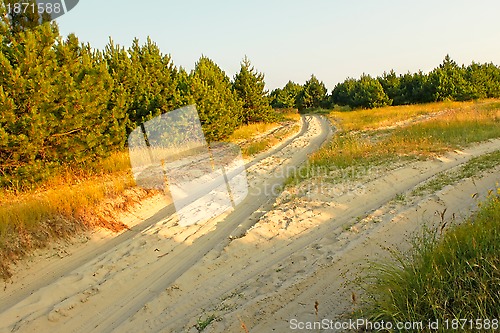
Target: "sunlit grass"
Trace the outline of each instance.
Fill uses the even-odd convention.
[[[284,120],[288,120],[296,122],[299,122],[301,119],[301,115],[297,112],[291,112],[283,114]]]
[[[428,232],[416,241],[413,251],[409,256],[398,255],[396,264],[384,263],[375,264],[374,283],[367,288],[372,302],[365,309],[363,316],[369,316],[372,321],[411,322],[423,321],[424,323],[439,320],[441,324],[439,332],[447,331],[443,324],[444,320],[463,319],[499,319],[500,313],[500,241],[500,190],[496,195],[492,195],[480,211],[467,222],[445,232],[442,237],[438,237],[440,231]]]
[[[69,220],[82,218],[88,209],[96,206],[103,200],[120,194],[126,189],[134,186],[134,182],[130,175],[121,173],[120,175],[116,174],[112,176],[102,177],[98,180],[92,180],[82,181],[77,185],[61,185],[45,191],[34,194],[26,194],[21,196],[16,200],[10,200],[0,205],[0,242],[8,233],[20,228],[27,230],[35,230],[40,223],[47,219],[60,218],[65,218]]]
[[[240,144],[243,157],[250,157],[267,150],[275,145],[280,143],[286,137],[295,133],[299,130],[298,124],[301,120],[301,115],[295,110],[286,110],[278,115],[282,122],[270,123],[263,123],[265,122],[244,125],[237,129],[230,138],[230,141],[235,143]]]
[[[408,127],[397,130],[392,137],[392,141],[396,144],[404,144],[417,145],[421,142],[428,142],[434,146],[438,146],[444,148],[456,148],[468,145],[468,144],[483,141],[500,136],[500,109],[482,110],[478,108],[468,108],[464,109],[459,109],[449,113],[439,116],[434,119],[415,124]]]
[[[351,115],[343,117],[342,124],[347,128],[364,129],[364,132],[352,131],[347,131],[342,126],[342,131],[333,138],[331,143],[311,156],[310,161],[313,166],[344,168],[355,165],[363,165],[386,161],[401,157],[413,157],[424,158],[469,145],[473,143],[500,137],[500,109],[487,107],[489,105],[496,105],[496,102],[485,102],[480,104],[463,103],[459,104],[453,103],[445,105],[455,105],[457,108],[435,116],[404,126],[392,129],[366,130],[367,127],[372,127],[376,124],[381,125],[380,118],[376,121],[359,120]],[[401,107],[395,107],[396,111],[386,108],[389,114],[382,122],[387,125],[391,113],[395,123],[403,119],[400,113]],[[438,105],[428,105],[426,109],[418,111],[431,113],[441,108],[446,104],[438,103]],[[365,113],[369,111],[381,112],[381,109],[360,111]]]
[[[230,136],[229,141],[234,142],[238,142],[255,138],[265,134],[283,125],[279,122],[265,123],[267,122],[259,122],[246,125],[243,125],[236,129],[234,133]],[[279,114],[279,118],[283,121],[299,122],[302,116],[297,112],[292,111],[288,111]]]
[[[373,109],[344,112],[331,112],[330,117],[338,123],[343,131],[354,131],[376,129],[393,125],[399,122],[406,121],[419,116],[426,115],[430,115],[441,111],[471,107],[475,105],[475,102],[441,102],[437,103],[423,104],[418,105],[398,106],[393,107],[391,106]]]
[[[230,137],[230,142],[237,142],[243,140],[247,140],[270,131],[279,127],[281,125],[278,123],[266,123],[260,122],[262,123],[256,123],[240,126]]]
[[[342,170],[359,167],[366,169],[374,166],[389,165],[395,161],[431,158],[449,151],[466,147],[470,144],[500,137],[500,103],[497,99],[477,102],[448,102],[402,107],[388,107],[370,110],[365,110],[350,112],[332,112],[330,118],[337,123],[337,132],[328,144],[310,156],[307,165],[307,171],[291,176],[285,184],[291,185],[319,174],[331,174]],[[369,115],[371,111],[375,115]]]
[[[0,204],[9,199],[13,199],[17,200],[20,196],[41,192],[63,185],[78,184],[83,181],[87,181],[90,179],[95,179],[105,175],[126,171],[130,169],[130,160],[128,151],[114,152],[112,155],[99,161],[76,166],[71,166],[61,167],[56,174],[42,182],[34,184],[29,188],[24,187],[8,186],[0,188]]]
[[[274,132],[270,135],[259,138],[257,140],[249,142],[248,144],[243,145],[242,150],[242,155],[245,157],[250,157],[256,155],[269,149],[283,141],[286,137],[290,136],[299,131],[299,124],[293,124],[295,125],[280,128]]]
[[[80,230],[98,226],[116,230],[122,230],[124,226],[97,211],[103,201],[123,196],[126,190],[134,187],[135,183],[130,171],[127,153],[117,153],[107,159],[86,168],[72,169],[68,168],[63,172],[31,190],[23,192],[3,189],[0,194],[0,277],[10,277],[8,267],[10,263],[22,257],[31,250],[45,246],[50,240],[69,237]],[[115,209],[125,208],[129,203],[130,198],[125,197],[111,205]],[[147,192],[139,191],[137,195],[147,196]]]

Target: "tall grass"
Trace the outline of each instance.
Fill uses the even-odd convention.
[[[107,212],[100,208],[102,202],[108,199],[120,198],[109,203],[110,209],[123,209],[130,205],[132,200],[138,200],[142,197],[148,196],[150,192],[139,190],[124,196],[125,191],[136,185],[128,168],[128,153],[117,153],[109,158],[83,169],[74,169],[68,168],[62,173],[30,190],[24,191],[17,189],[2,189],[0,193],[0,277],[6,278],[10,277],[9,265],[34,249],[45,246],[50,240],[69,237],[79,231],[92,227],[99,226],[117,231],[123,229],[124,225],[107,216]]]
[[[79,184],[80,182],[119,172],[124,172],[130,168],[130,160],[128,151],[114,152],[111,156],[95,162],[88,162],[84,164],[76,166],[67,166],[59,168],[57,174],[39,183],[34,183],[29,187],[20,187],[15,184],[0,188],[0,204],[9,199],[19,200],[20,196],[41,192],[63,185]]]
[[[437,320],[441,321],[440,332],[447,331],[442,323],[446,320],[461,319],[500,319],[500,189],[497,194],[492,196],[479,212],[465,223],[449,230],[439,237],[437,232],[428,232],[416,241],[413,251],[409,256],[398,256],[398,264],[383,264],[377,265],[374,284],[369,286],[372,303],[365,310],[367,315],[374,321],[409,322],[423,321],[424,323]]]
[[[383,161],[387,162],[399,157],[427,157],[447,151],[467,146],[472,143],[484,141],[493,138],[500,137],[500,109],[486,106],[499,104],[495,101],[479,104],[469,103],[440,103],[424,106],[415,106],[407,107],[410,111],[408,115],[403,116],[401,111],[405,107],[384,108],[373,110],[365,110],[342,114],[340,122],[343,130],[333,138],[331,143],[311,156],[310,161],[312,165],[321,167],[344,168],[355,165],[366,164],[371,164]],[[394,123],[403,119],[409,119],[417,114],[429,114],[451,106],[457,108],[435,116],[404,126],[391,129],[381,129],[377,130],[367,129],[385,124]],[[370,111],[376,115],[369,115]],[[356,131],[363,128],[362,132]]]
[[[339,124],[343,131],[348,131],[373,130],[388,126],[391,126],[398,122],[406,121],[419,116],[432,114],[448,110],[452,110],[470,107],[482,103],[470,102],[440,102],[434,103],[416,105],[400,106],[390,106],[373,109],[342,112],[335,111],[330,113],[330,117]]]
[[[279,127],[281,125],[278,123],[266,123],[260,122],[262,123],[255,123],[242,126],[235,130],[235,131],[230,137],[230,142],[238,142],[244,140],[248,140],[258,135],[261,135],[267,132]]]
[[[435,147],[438,146],[445,149],[458,148],[465,146],[471,143],[479,142],[500,136],[500,109],[482,110],[478,108],[467,108],[448,113],[430,120],[424,121],[396,131],[389,142],[393,142],[397,145],[403,144],[416,146],[420,143],[425,142]],[[430,150],[428,146],[426,150]]]

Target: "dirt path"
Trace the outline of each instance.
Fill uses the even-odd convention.
[[[54,248],[56,252],[50,258],[57,257],[56,260],[45,261],[42,265],[34,265],[33,270],[37,271],[36,279],[29,279],[29,275],[20,277],[26,280],[19,283],[20,276],[16,276],[16,283],[11,285],[6,284],[3,295],[0,299],[0,313],[5,311],[46,285],[54,282],[61,277],[69,274],[79,267],[99,256],[113,250],[122,243],[129,241],[142,232],[158,222],[172,216],[175,212],[175,208],[170,199],[156,197],[131,216],[127,214],[120,218],[130,229],[117,236],[104,232],[97,233],[91,240],[92,246],[87,246],[88,236],[83,237],[81,246],[72,243],[70,250],[64,244]],[[309,119],[303,118],[300,131],[271,149],[256,156],[244,165],[249,168],[269,157],[280,152],[298,138],[303,136],[308,130]],[[41,256],[47,255],[42,249]],[[23,271],[18,273],[24,274],[27,272]]]
[[[276,191],[283,182],[290,167],[298,165],[330,135],[328,122],[319,117],[308,117],[303,129],[297,136],[270,152],[247,164],[247,174],[250,185],[250,194],[242,205],[228,215],[201,225],[179,228],[169,210],[153,203],[136,214],[135,221],[144,220],[127,233],[110,240],[101,240],[99,247],[82,246],[82,250],[35,271],[36,265],[12,285],[7,285],[0,301],[0,332],[197,332],[196,322],[216,318],[203,332],[245,332],[242,323],[252,332],[290,332],[290,319],[313,321],[324,318],[336,320],[360,305],[352,301],[353,292],[359,303],[359,287],[353,283],[362,271],[367,259],[387,256],[386,247],[407,247],[412,233],[417,232],[422,225],[443,223],[437,213],[447,209],[446,218],[466,216],[475,208],[479,199],[500,180],[499,168],[473,179],[469,179],[422,198],[409,196],[413,189],[435,175],[460,166],[472,158],[500,149],[500,140],[493,140],[433,160],[409,163],[391,171],[368,176],[361,186],[321,184],[320,191],[310,191],[302,195]],[[398,195],[408,199],[399,203],[393,200]]]
[[[175,281],[193,267],[215,248],[224,248],[235,233],[243,232],[258,220],[258,209],[279,194],[268,189],[278,187],[286,178],[286,173],[281,170],[288,166],[295,166],[306,160],[308,154],[317,149],[330,135],[329,123],[321,118],[308,116],[300,133],[269,152],[260,155],[246,166],[250,187],[250,195],[235,211],[223,218],[202,225],[183,228],[176,226],[171,205],[159,210],[143,222],[133,226],[131,230],[107,242],[103,242],[97,247],[85,247],[63,262],[53,261],[34,276],[28,275],[5,288],[0,304],[0,323],[2,331],[101,332],[111,332],[142,309],[147,308],[147,304],[173,286]]]
[[[205,330],[209,332],[244,332],[241,323],[254,332],[290,332],[289,320],[313,321],[317,319],[314,306],[318,301],[321,318],[337,319],[342,314],[350,312],[357,305],[352,303],[352,292],[359,293],[358,288],[347,283],[356,279],[367,258],[378,258],[389,253],[383,248],[404,245],[411,239],[410,234],[419,230],[424,223],[440,222],[434,214],[447,208],[448,216],[467,216],[477,203],[471,194],[486,193],[500,178],[497,172],[485,174],[482,178],[466,181],[423,199],[401,205],[392,202],[396,195],[408,192],[437,173],[452,169],[477,156],[499,149],[500,140],[494,140],[461,152],[456,152],[432,161],[416,162],[379,176],[364,184],[364,189],[338,195],[329,196],[324,193],[283,202],[266,212],[248,232],[225,247],[215,249],[187,273],[177,280],[174,287],[148,303],[146,308],[121,326],[120,331],[132,332],[139,321],[148,331],[167,332],[197,331],[193,328],[199,318],[203,320],[214,314],[218,319]]]
[[[350,193],[337,198],[332,206],[323,201],[321,215],[316,219],[314,228],[309,228],[307,234],[298,233],[289,250],[294,253],[301,253],[297,260],[281,261],[280,273],[273,275],[276,289],[264,295],[238,304],[235,311],[227,313],[209,332],[235,331],[241,327],[239,317],[252,332],[290,332],[290,320],[295,319],[302,322],[326,319],[340,321],[363,303],[361,283],[369,261],[390,257],[389,249],[407,250],[413,237],[420,232],[424,225],[439,228],[443,223],[440,215],[446,209],[445,220],[449,225],[458,222],[477,209],[477,205],[500,180],[500,167],[473,178],[465,180],[422,198],[410,198],[402,204],[393,200],[399,193],[410,197],[411,190],[434,174],[451,169],[466,162],[473,157],[500,149],[500,140],[495,140],[474,147],[463,152],[450,154],[441,160],[414,163],[367,183],[364,193],[354,196]],[[305,221],[299,217],[293,220],[298,224]],[[294,278],[293,282],[284,279],[285,275]],[[314,308],[318,301],[318,317]],[[287,271],[281,279],[279,274]]]

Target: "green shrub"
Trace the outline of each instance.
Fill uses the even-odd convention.
[[[374,283],[371,294],[373,302],[367,312],[373,321],[410,322],[422,321],[425,323],[438,320],[442,323],[446,320],[461,319],[492,319],[500,317],[500,195],[500,190],[497,195],[491,197],[488,202],[481,207],[480,211],[466,222],[451,229],[438,238],[439,232],[426,232],[416,243],[411,256],[398,258],[398,265],[390,264],[378,264]],[[440,331],[446,331],[443,326]]]

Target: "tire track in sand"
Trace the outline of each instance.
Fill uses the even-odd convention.
[[[199,238],[189,246],[176,246],[171,254],[160,258],[150,265],[147,272],[134,272],[128,267],[130,263],[120,262],[120,257],[128,258],[132,255],[139,259],[143,247],[149,250],[148,239],[142,239],[145,231],[151,230],[160,221],[169,215],[168,207],[158,214],[136,228],[121,239],[115,241],[114,246],[107,245],[105,251],[98,249],[91,253],[97,254],[98,258],[91,260],[74,260],[70,268],[62,268],[61,273],[43,281],[43,286],[33,293],[32,300],[13,301],[2,303],[2,309],[8,308],[13,311],[5,311],[0,315],[3,325],[8,325],[11,313],[18,313],[16,323],[10,327],[16,329],[37,330],[36,326],[44,321],[44,317],[48,315],[50,322],[47,327],[52,331],[97,331],[101,332],[112,331],[115,327],[138,311],[150,300],[156,297],[158,292],[164,290],[215,246],[222,241],[226,241],[238,222],[249,216],[263,203],[270,200],[272,196],[247,197],[247,205],[243,205],[231,214],[231,223],[221,223],[210,233]],[[96,285],[96,280],[83,275],[98,271],[95,267],[102,267],[109,263],[121,265],[119,272],[125,272],[130,281],[117,280],[118,275],[112,276],[108,274],[102,279],[98,281],[96,291],[90,292],[86,289],[77,291],[73,296],[83,293],[89,294],[87,298],[64,297],[64,291],[55,302],[41,301],[45,296],[50,296],[51,289],[69,285],[83,280],[85,284]],[[324,130],[319,136],[307,138],[311,142],[299,153],[292,156],[290,164],[295,165],[304,161],[309,153],[316,149],[328,136],[329,125],[323,119],[321,123]],[[260,161],[287,149],[292,142],[292,141],[259,157]],[[293,140],[308,136],[308,120],[302,131]],[[267,182],[283,182],[286,175],[271,177]],[[73,267],[83,263],[83,273]],[[258,166],[257,162],[249,162],[249,167]],[[119,255],[113,254],[120,249],[126,248]],[[117,299],[109,296],[117,293],[121,295]],[[67,308],[59,307],[66,302]],[[131,244],[140,242],[140,246]],[[87,303],[84,307],[79,303]],[[7,303],[15,305],[12,308]],[[110,270],[117,270],[111,266]],[[59,274],[63,277],[58,280]]]

